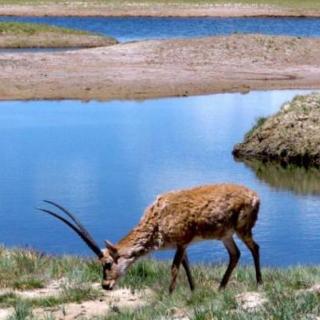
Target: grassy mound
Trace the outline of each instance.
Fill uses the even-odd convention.
[[[256,125],[245,136],[244,142],[234,146],[233,154],[238,158],[251,159],[274,160],[286,164],[293,164],[307,166],[320,166],[320,94],[315,93],[304,96],[297,96],[289,103],[284,104],[278,113],[266,119],[259,119]]]

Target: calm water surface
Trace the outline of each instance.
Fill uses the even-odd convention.
[[[0,17],[0,21],[19,21],[51,24],[58,26],[96,32],[112,36],[121,41],[141,40],[141,39],[194,37],[218,35],[226,35],[238,32],[243,33],[259,33],[275,35],[288,35],[295,36],[316,37],[320,36],[320,18],[217,18],[145,18],[141,17],[119,18],[95,17]]]
[[[54,219],[35,210],[41,203],[41,199],[53,199],[74,211],[102,245],[104,238],[116,241],[138,222],[144,209],[158,194],[169,190],[216,182],[234,182],[244,184],[256,190],[261,195],[262,205],[259,220],[254,230],[255,236],[261,247],[263,265],[284,265],[304,263],[320,263],[320,190],[319,172],[310,173],[301,171],[280,175],[280,181],[270,179],[279,168],[266,168],[266,177],[255,170],[255,166],[234,161],[231,154],[232,147],[254,123],[256,118],[276,112],[282,103],[292,98],[297,92],[272,92],[253,92],[246,95],[232,94],[153,100],[142,102],[97,102],[83,103],[76,101],[50,102],[44,101],[0,103],[0,217],[0,242],[8,246],[27,245],[51,253],[91,254],[84,244],[66,227]],[[227,255],[220,242],[210,241],[194,245],[189,249],[191,260],[211,262],[227,260]],[[248,253],[245,249],[242,256],[242,263],[252,262]],[[156,256],[160,258],[170,258],[173,252],[165,252]]]

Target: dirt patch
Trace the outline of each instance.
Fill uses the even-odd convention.
[[[319,53],[320,39],[303,39],[292,37],[279,37],[256,35],[234,35],[229,36],[176,40],[156,40],[126,43],[102,48],[86,49],[55,53],[28,53],[20,54],[8,53],[0,55],[0,99],[98,99],[102,100],[115,99],[139,99],[169,96],[182,96],[220,92],[247,92],[254,89],[273,89],[320,88],[320,57]]]
[[[263,306],[267,301],[267,300],[261,293],[255,292],[246,292],[240,294],[236,296],[236,300],[238,304],[239,307],[247,311],[255,311]]]
[[[285,164],[291,163],[306,166],[320,166],[320,94],[316,93],[310,95],[294,97],[291,103],[286,103],[277,114],[261,121],[246,135],[244,142],[235,146],[233,152],[236,157],[245,159],[256,158],[264,160],[275,160]]]
[[[21,297],[21,298],[32,299],[43,298],[47,297],[58,296],[62,291],[63,287],[67,285],[67,283],[66,279],[61,279],[59,280],[55,280],[50,282],[46,287],[42,288],[35,289],[29,290],[21,290],[5,289],[1,289],[0,291],[0,295],[3,295],[12,293]]]
[[[13,308],[7,308],[5,309],[0,309],[0,320],[7,320],[10,315],[14,312]]]
[[[306,292],[310,292],[318,294],[320,294],[320,283],[313,285],[312,287],[304,291]]]
[[[69,303],[52,308],[42,309],[34,309],[33,314],[40,319],[48,319],[48,317],[55,319],[62,319],[69,320],[73,319],[90,318],[100,316],[104,316],[111,312],[119,313],[126,309],[135,309],[147,304],[152,295],[151,291],[145,291],[133,292],[128,289],[118,289],[110,292],[104,292],[100,299],[95,301],[87,301],[80,303]]]
[[[89,318],[106,315],[111,312],[119,313],[126,309],[134,309],[147,304],[151,301],[154,295],[152,291],[150,290],[133,291],[129,289],[122,288],[112,291],[105,291],[99,288],[101,285],[97,283],[91,287],[100,291],[100,297],[98,300],[86,301],[79,303],[66,303],[54,307],[33,309],[33,315],[38,319],[46,319],[50,318],[57,319],[76,319]],[[2,290],[0,294],[13,293],[25,299],[35,299],[53,297],[58,297],[61,293],[63,288],[66,284],[66,280],[62,279],[61,280],[51,282],[47,287],[39,289],[22,291],[14,290]],[[5,320],[14,312],[13,308],[8,308],[4,309],[0,309],[0,320]]]
[[[168,17],[172,16],[179,17],[248,17],[271,16],[290,16],[294,17],[305,16],[315,17],[320,16],[320,12],[319,8],[304,8],[301,6],[292,7],[264,5],[254,4],[250,5],[240,4],[205,4],[159,3],[121,3],[120,5],[116,3],[97,3],[93,1],[70,1],[63,3],[39,4],[33,4],[15,5],[9,4],[0,6],[0,15],[31,16],[131,16]]]

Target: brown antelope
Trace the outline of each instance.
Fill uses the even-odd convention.
[[[252,238],[252,229],[257,219],[259,207],[259,199],[256,193],[243,186],[228,184],[214,185],[202,186],[191,189],[171,192],[158,196],[154,203],[147,208],[139,224],[132,230],[124,238],[114,245],[107,241],[105,249],[100,249],[88,232],[74,216],[61,206],[50,201],[44,201],[63,211],[73,222],[47,209],[40,209],[64,222],[77,233],[98,257],[103,267],[103,276],[102,287],[107,290],[112,290],[117,280],[126,273],[127,268],[140,257],[154,250],[165,248],[175,248],[176,250],[171,270],[172,276],[169,292],[174,290],[180,263],[184,267],[191,290],[195,289],[191,274],[186,249],[188,245],[194,241],[214,239],[222,241],[229,254],[229,264],[220,284],[220,288],[224,288],[227,284],[231,274],[239,259],[240,252],[232,236],[235,232],[252,253],[255,266],[257,284],[262,283],[259,258],[259,247]]]

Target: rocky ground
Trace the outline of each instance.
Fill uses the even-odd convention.
[[[98,99],[102,100],[113,99],[139,99],[170,96],[182,96],[220,92],[247,92],[251,90],[272,89],[320,88],[320,57],[319,53],[320,39],[235,34],[231,36],[224,36],[193,39],[153,40],[118,44],[106,47],[55,53],[13,53],[0,55],[0,99]]]
[[[266,160],[276,160],[284,164],[290,163],[307,166],[320,166],[320,94],[315,93],[304,96],[297,96],[289,103],[284,104],[278,113],[266,119],[259,119],[256,125],[251,131],[247,133],[243,142],[234,146],[233,154],[238,158],[250,159],[255,158]]]

